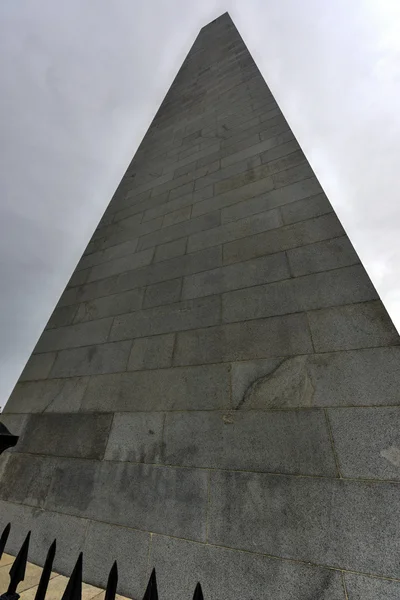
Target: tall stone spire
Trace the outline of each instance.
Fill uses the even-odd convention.
[[[0,464],[0,525],[12,522],[11,546],[15,549],[31,527],[33,560],[42,564],[50,541],[58,536],[57,570],[69,572],[80,550],[84,551],[84,577],[93,584],[104,584],[113,559],[119,560],[120,593],[141,598],[151,569],[155,566],[163,600],[187,600],[200,579],[206,599],[387,600],[400,596],[400,439],[399,435],[400,375],[399,337],[339,221],[271,93],[227,13],[201,30],[81,259],[6,406],[1,421],[21,438],[14,451],[5,453]]]

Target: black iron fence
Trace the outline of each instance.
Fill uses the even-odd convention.
[[[0,588],[0,600],[18,600],[20,596],[17,592],[18,585],[24,580],[25,576],[31,532],[29,531],[9,571],[10,579],[8,589],[3,592]],[[81,600],[82,594],[82,577],[83,553],[81,552],[74,567],[61,600]],[[50,579],[56,551],[56,540],[54,540],[50,547],[44,564],[34,600],[45,600],[46,593]],[[105,600],[115,600],[118,581],[118,569],[116,560],[110,569],[105,594]],[[0,423],[0,454],[5,450],[16,445],[19,436],[12,435],[4,425]],[[153,569],[144,595],[142,600],[158,600],[157,582],[155,569]],[[8,524],[5,528],[0,538],[0,561],[5,549],[12,525]],[[203,595],[200,583],[198,583],[193,596],[193,600],[203,600]]]
[[[10,433],[6,427],[0,422],[0,455],[5,450],[11,447],[15,446],[19,438],[16,436]]]
[[[24,580],[27,562],[31,532],[29,532],[26,537],[18,553],[13,562],[9,572],[10,579],[8,589],[0,595],[0,600],[18,600],[20,596],[17,592],[18,585]],[[83,555],[82,551],[79,555],[71,574],[61,600],[81,600],[82,596],[82,577]],[[34,600],[45,600],[46,594],[52,571],[53,563],[56,552],[56,541],[55,539],[49,548],[39,581]],[[118,569],[116,560],[111,567],[105,592],[105,600],[115,600],[118,581]],[[158,600],[158,594],[156,574],[155,569],[153,569],[146,589],[142,600]],[[5,528],[0,538],[0,561],[7,543],[11,528],[9,523]],[[203,595],[200,583],[198,583],[194,591],[193,600],[203,600]]]

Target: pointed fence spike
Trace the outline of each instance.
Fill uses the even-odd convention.
[[[114,561],[109,574],[106,590],[105,596],[105,600],[114,600],[115,598],[117,588],[118,578],[118,572],[117,563],[118,562]]]
[[[6,594],[16,594],[16,590],[20,582],[24,580],[28,555],[29,544],[31,532],[29,531],[20,549],[10,570],[10,583]]]
[[[0,540],[0,559],[1,559],[10,533],[11,525],[9,522],[4,529],[1,535]]]
[[[35,600],[44,600],[47,590],[52,570],[53,563],[56,551],[56,540],[54,540],[49,549],[47,555],[38,586],[35,597]]]
[[[204,600],[204,599],[201,586],[199,582],[198,582],[196,586],[195,591],[193,596],[193,600]]]
[[[74,567],[67,585],[61,600],[81,600],[82,592],[82,569],[83,555],[81,551]]]
[[[143,597],[143,600],[158,600],[158,593],[157,588],[156,573],[155,568],[153,568],[145,593]]]

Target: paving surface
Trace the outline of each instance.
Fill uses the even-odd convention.
[[[2,414],[2,421],[21,438],[15,450],[4,454],[0,463],[0,525],[12,522],[9,552],[17,551],[28,530],[32,529],[32,562],[42,564],[49,545],[56,536],[59,550],[54,568],[68,575],[80,550],[85,552],[85,581],[104,588],[111,563],[118,559],[121,593],[141,597],[154,565],[164,600],[187,600],[200,579],[207,600],[245,599],[308,600],[392,600],[400,597],[400,340],[363,266],[281,111],[228,15],[224,15],[201,30],[85,251]]]
[[[38,566],[28,562],[26,567],[25,580],[18,585],[17,591],[20,595],[21,600],[34,600],[37,591],[42,569]],[[64,592],[69,578],[52,571],[46,595],[46,600],[60,600]],[[9,571],[14,559],[13,555],[3,554],[0,563],[0,593],[3,593],[7,589],[9,581]],[[82,600],[100,600],[104,597],[105,591],[100,588],[82,582]],[[124,596],[116,595],[116,600],[128,600]]]

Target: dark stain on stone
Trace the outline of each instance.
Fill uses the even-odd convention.
[[[88,349],[88,357],[89,361],[93,361],[92,360],[95,356],[97,352],[97,347],[95,346],[93,346]]]

